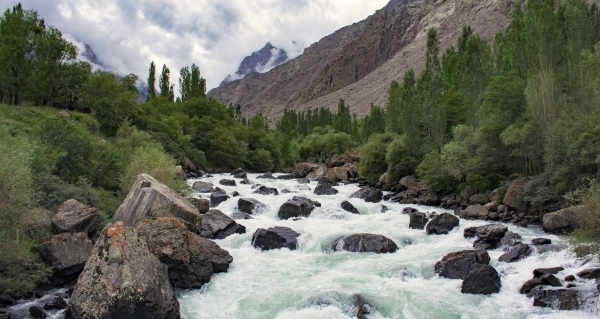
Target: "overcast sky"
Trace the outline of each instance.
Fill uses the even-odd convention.
[[[122,73],[135,73],[145,82],[150,61],[155,61],[159,69],[166,63],[171,70],[171,81],[176,83],[180,68],[196,62],[206,80],[209,89],[219,85],[226,76],[235,72],[244,57],[260,49],[269,41],[275,46],[285,49],[291,59],[301,53],[304,48],[342,27],[362,20],[384,6],[389,0],[20,0],[25,9],[35,9],[46,22],[59,28],[68,40],[89,44],[104,63],[112,66]],[[0,7],[4,10],[16,4],[18,0],[0,0]]]

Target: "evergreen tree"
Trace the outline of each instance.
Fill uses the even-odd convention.
[[[156,68],[154,62],[151,62],[149,69],[148,84],[148,100],[152,99],[156,97],[156,92],[155,88],[156,84]]]
[[[161,96],[166,98],[167,100],[172,101],[173,101],[173,97],[174,95],[172,91],[172,87],[170,83],[170,72],[169,68],[165,65],[163,65],[162,71],[159,80],[159,84],[160,92]]]

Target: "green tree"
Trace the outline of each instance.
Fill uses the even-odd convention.
[[[155,62],[151,62],[149,69],[148,84],[148,100],[152,99],[156,97],[156,92],[155,88],[156,82],[156,67],[154,63]]]

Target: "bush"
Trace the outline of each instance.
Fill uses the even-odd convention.
[[[35,253],[31,252],[32,243],[24,240],[17,241],[0,238],[0,254],[3,256],[0,259],[0,291],[4,291],[15,296],[20,296],[33,291],[39,284],[46,282],[48,278],[52,273],[52,269],[44,264]]]
[[[36,188],[39,199],[39,205],[53,212],[56,212],[59,206],[67,200],[74,199],[89,206],[98,207],[100,204],[100,199],[97,192],[89,183],[82,179],[75,184],[71,184],[62,180],[56,176],[43,174],[36,177]]]
[[[265,172],[272,171],[274,167],[273,159],[270,152],[264,149],[259,149],[248,152],[246,167],[252,171],[257,172]]]
[[[600,254],[600,184],[596,181],[592,181],[591,185],[584,193],[582,196],[583,209],[578,211],[578,218],[581,226],[572,234],[572,238],[579,244],[579,251],[583,251],[584,247],[587,253]]]
[[[173,158],[160,149],[142,146],[135,149],[132,153],[128,164],[125,169],[125,173],[121,180],[121,187],[126,193],[130,189],[139,174],[144,173],[149,175],[176,191],[184,191],[187,187],[186,182],[177,179],[176,163]]]
[[[394,139],[387,148],[386,161],[388,163],[387,178],[387,183],[390,185],[397,183],[401,177],[413,174],[418,164],[417,160],[411,153],[411,151],[407,142],[407,136],[404,134],[398,138]]]
[[[337,134],[330,126],[325,127],[318,127],[314,129],[313,133],[306,137],[300,146],[299,154],[302,159],[314,159],[315,161],[323,163],[331,159],[334,154],[342,154],[346,153],[355,146],[355,143],[350,135],[342,132]]]
[[[452,191],[454,183],[452,178],[444,167],[442,159],[438,151],[434,150],[425,156],[424,160],[419,165],[416,170],[418,177],[428,186],[437,192]]]
[[[392,141],[398,138],[398,135],[390,133],[380,134],[371,136],[367,143],[362,146],[359,150],[361,157],[359,164],[359,176],[365,179],[372,184],[376,184],[383,173],[384,174],[388,168],[388,163],[386,162],[386,158],[388,146]]]

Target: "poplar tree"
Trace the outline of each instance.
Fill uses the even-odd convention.
[[[151,62],[149,69],[148,84],[148,94],[147,101],[156,97],[155,84],[156,86],[156,68],[154,62]]]

